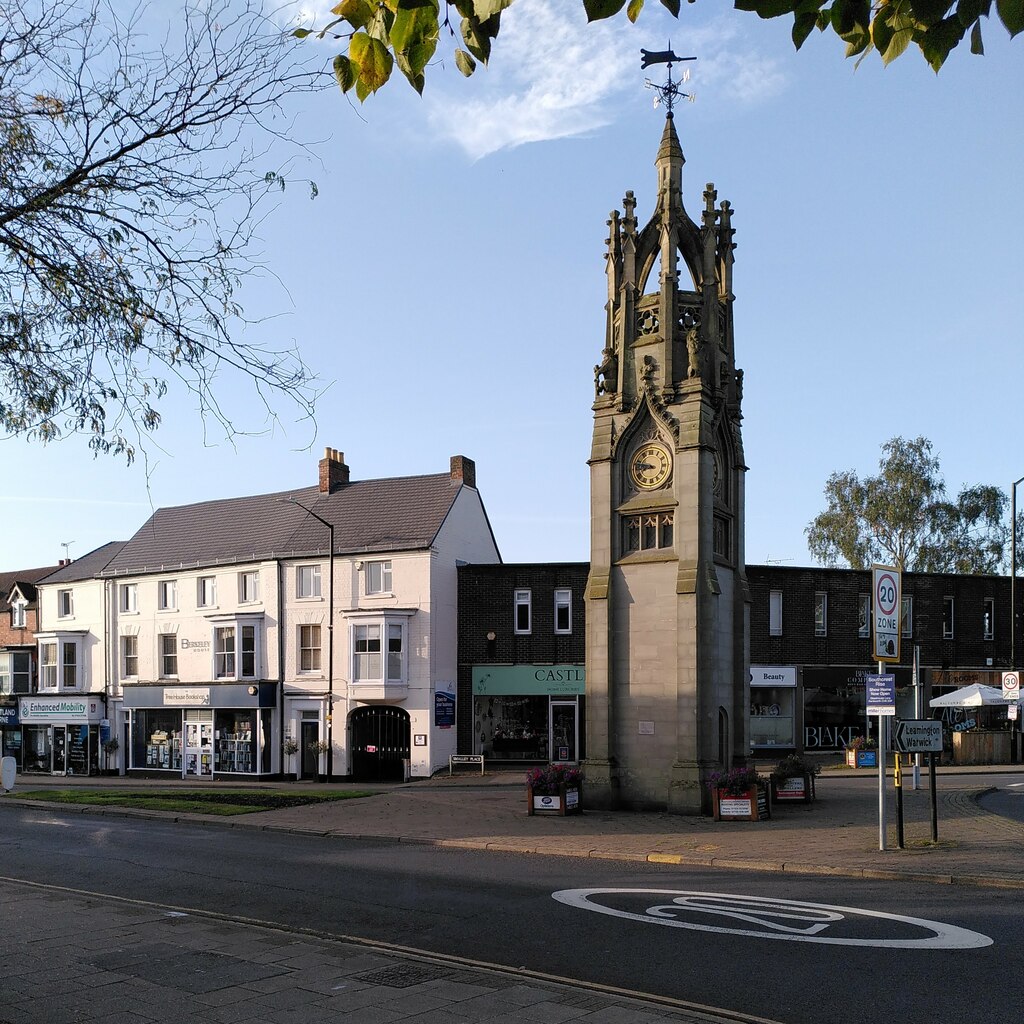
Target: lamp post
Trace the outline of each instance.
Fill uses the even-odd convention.
[[[333,638],[334,588],[335,526],[292,496],[282,500],[300,507],[329,530],[329,570],[328,593],[328,689],[327,734],[328,749],[327,756],[327,783],[333,782],[333,712],[334,690],[333,655],[334,649]]]
[[[1011,484],[1011,529],[1010,548],[1011,552],[1010,599],[1011,626],[1010,633],[1011,646],[1010,663],[1010,669],[1015,671],[1017,666],[1015,652],[1016,630],[1016,614],[1015,593],[1016,569],[1017,565],[1016,556],[1016,523],[1017,519],[1016,506],[1016,493],[1018,485],[1024,482],[1024,476]]]

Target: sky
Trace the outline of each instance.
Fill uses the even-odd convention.
[[[324,386],[315,426],[281,403],[272,430],[246,381],[224,376],[218,391],[241,433],[232,440],[201,422],[190,397],[173,391],[162,407],[165,422],[136,464],[91,455],[81,437],[49,444],[2,438],[0,569],[40,567],[132,535],[158,507],[314,485],[325,445],[343,451],[355,479],[445,472],[454,453],[475,459],[480,492],[505,562],[588,560],[589,471],[594,369],[604,341],[606,220],[631,188],[641,224],[650,216],[655,190],[654,161],[664,122],[640,67],[640,47],[694,55],[689,86],[697,101],[678,107],[675,121],[685,156],[684,204],[698,219],[706,181],[735,208],[735,358],[744,371],[743,431],[747,465],[746,550],[748,564],[812,565],[803,530],[824,505],[823,484],[834,470],[875,473],[882,443],[894,436],[930,438],[951,492],[978,482],[1008,487],[1024,473],[1018,393],[1024,367],[1024,141],[1018,102],[1024,91],[1022,45],[997,24],[985,25],[986,57],[957,49],[937,77],[914,49],[885,69],[874,54],[856,67],[833,34],[814,35],[796,53],[785,20],[768,22],[705,0],[684,7],[678,22],[651,1],[634,27],[623,17],[588,27],[579,0],[518,0],[505,15],[490,65],[464,80],[449,59],[430,69],[422,98],[399,77],[363,105],[332,87],[289,110],[289,132],[312,143],[289,173],[318,183],[316,200],[302,187],[288,188],[261,227],[267,271],[242,288],[248,314],[268,319],[240,337],[299,349]]]

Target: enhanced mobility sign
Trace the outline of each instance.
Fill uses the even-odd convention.
[[[872,565],[872,614],[873,660],[881,662],[896,662],[900,661],[901,571],[893,567],[881,565]]]

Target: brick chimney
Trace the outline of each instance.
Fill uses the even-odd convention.
[[[326,447],[324,457],[319,463],[319,489],[321,493],[330,494],[339,487],[348,484],[350,479],[350,470],[344,460],[344,453],[332,448]]]
[[[450,476],[452,486],[464,485],[472,488],[476,488],[475,469],[475,461],[464,456],[458,455],[450,457]]]

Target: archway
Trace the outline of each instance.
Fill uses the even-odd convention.
[[[390,706],[366,706],[355,709],[350,716],[352,763],[352,778],[357,781],[405,781],[405,765],[410,756],[410,716],[404,709]]]

